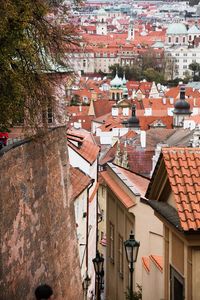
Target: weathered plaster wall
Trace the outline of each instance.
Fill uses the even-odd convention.
[[[34,299],[34,289],[41,283],[47,283],[51,285],[54,291],[55,299],[75,300],[82,299],[82,292],[80,270],[78,258],[78,251],[76,237],[74,211],[73,204],[68,196],[70,189],[70,184],[68,180],[68,167],[67,150],[65,132],[65,127],[54,129],[43,137],[34,140],[12,149],[0,156],[0,188],[1,192],[0,201],[0,238],[0,300],[30,300]]]

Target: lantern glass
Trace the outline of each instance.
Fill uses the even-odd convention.
[[[93,261],[95,272],[97,275],[100,275],[103,268],[104,258],[101,256],[100,255],[98,251],[97,252],[96,256],[93,260]]]
[[[125,241],[124,244],[126,253],[127,261],[130,263],[136,262],[138,254],[138,250],[139,250],[140,243],[135,240],[134,236],[131,231],[131,233],[129,239],[130,240]]]

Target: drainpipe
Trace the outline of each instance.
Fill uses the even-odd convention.
[[[93,179],[91,179],[91,182],[89,186],[88,185],[87,194],[87,207],[86,222],[86,269],[88,273],[88,245],[89,229],[89,191],[93,185],[95,180]]]
[[[97,254],[98,246],[99,237],[98,232],[98,222],[99,224],[98,219],[98,202],[99,204],[98,197],[98,192],[97,190],[96,197],[96,252]],[[98,176],[99,172],[98,174],[99,170],[98,171],[99,163],[99,155],[98,153],[97,162],[97,184],[98,182]]]

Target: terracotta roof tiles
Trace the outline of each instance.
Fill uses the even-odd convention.
[[[72,187],[72,199],[75,200],[87,187],[90,183],[91,182],[91,178],[81,171],[80,169],[70,166],[70,170],[69,174],[70,178],[70,182]]]
[[[67,136],[68,142],[68,146],[70,147],[88,162],[92,165],[97,158],[99,151],[100,148],[95,144],[89,141],[81,135],[77,133],[68,132]],[[76,139],[79,138],[79,140]]]
[[[200,229],[200,164],[200,148],[163,148],[162,151],[163,157],[171,186],[174,196],[181,225],[184,231],[192,230],[196,230]]]
[[[150,271],[150,264],[149,257],[142,257],[142,262],[143,266],[147,272],[148,274]]]
[[[126,208],[129,208],[135,205],[134,201],[130,197],[119,185],[114,179],[110,176],[108,171],[104,171],[100,173],[103,179],[112,191],[123,204]]]
[[[150,255],[150,258],[154,263],[158,269],[162,272],[163,270],[163,260],[162,256],[154,255]]]
[[[147,256],[143,256],[142,258],[142,262],[144,269],[148,272],[146,273],[150,273],[150,261],[152,261],[158,269],[162,272],[163,270],[163,260],[162,256],[154,255],[150,255],[149,257]]]
[[[133,184],[136,189],[140,194],[143,198],[145,194],[149,183],[149,179],[143,177],[138,174],[135,173],[131,171],[116,165],[115,164],[115,168],[118,175],[120,173],[122,174]]]

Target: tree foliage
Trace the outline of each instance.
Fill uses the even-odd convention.
[[[141,300],[142,298],[142,286],[138,284],[137,285],[137,291],[131,291],[128,287],[126,294],[125,292],[126,298],[126,300]]]
[[[157,83],[163,83],[164,81],[164,74],[158,71],[153,68],[147,68],[143,73],[145,77],[147,80],[148,81],[152,82],[155,81]]]
[[[123,77],[124,72],[127,80],[139,80],[146,79],[149,81],[154,81],[157,83],[163,83],[164,81],[164,75],[162,71],[158,71],[157,68],[153,67],[146,67],[150,65],[148,64],[147,64],[145,69],[141,66],[136,64],[134,65],[128,66],[130,65],[122,66],[118,65],[120,64],[116,64],[114,65],[109,67],[109,70],[110,68],[112,79],[115,75],[117,70],[119,77]]]
[[[199,81],[200,79],[200,64],[196,62],[194,62],[189,65],[189,69],[193,71],[193,81]]]
[[[53,95],[51,78],[48,74],[52,72],[52,66],[57,64],[62,65],[66,64],[64,56],[67,47],[76,42],[75,28],[68,22],[65,26],[56,20],[61,20],[61,16],[64,12],[66,20],[68,9],[63,5],[61,5],[59,0],[50,1],[40,0],[7,0],[1,1],[0,12],[0,93],[1,105],[0,114],[1,118],[0,123],[0,127],[5,129],[12,126],[18,121],[22,120],[25,112],[26,118],[26,124],[35,127],[38,122],[38,112],[53,102]]]

